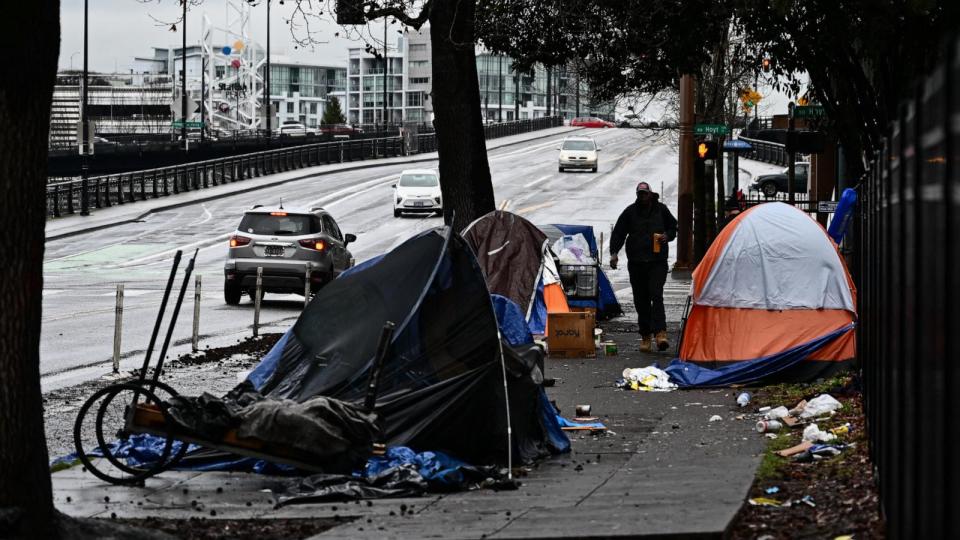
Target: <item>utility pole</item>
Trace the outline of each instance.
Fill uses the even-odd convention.
[[[85,216],[89,215],[89,205],[88,182],[89,171],[88,152],[88,131],[89,127],[88,110],[88,0],[84,0],[84,22],[83,71],[82,105],[81,138],[81,153],[82,157],[81,168],[81,215]]]
[[[383,109],[382,118],[385,131],[387,126],[387,99],[388,95],[387,90],[388,53],[388,46],[387,42],[388,36],[388,19],[385,15],[384,20],[384,41],[383,84]]]
[[[680,114],[678,200],[678,237],[677,260],[673,270],[692,271],[692,256],[693,238],[692,234],[693,204],[693,169],[694,163],[693,138],[694,108],[694,80],[692,75],[681,75],[680,82]]]
[[[515,67],[515,86],[514,105],[515,113],[514,120],[517,121],[519,120],[519,107],[521,97],[520,92],[520,78],[521,76],[519,70]]]
[[[498,122],[503,122],[502,113],[503,115],[503,64],[503,56],[499,54],[499,64],[498,68],[499,72],[498,77]]]
[[[546,68],[546,116],[551,116],[551,73],[551,69],[548,65]]]
[[[265,73],[264,107],[266,112],[266,130],[267,144],[270,144],[272,133],[272,103],[270,81],[271,83],[270,68],[270,0],[266,0],[267,18],[267,34]]]
[[[200,141],[202,146],[205,142],[205,133],[207,128],[205,120],[206,120],[205,110],[206,102],[206,78],[205,80],[206,64],[202,46],[200,46],[201,70],[201,95],[200,104],[201,120]]]
[[[580,117],[580,76],[579,61],[576,66],[575,81],[576,79],[575,98],[576,102],[575,107],[575,117]]]
[[[181,129],[181,136],[185,151],[188,151],[189,146],[187,134],[187,96],[186,75],[187,71],[186,66],[187,59],[186,58],[187,51],[186,46],[186,29],[187,7],[188,0],[181,0],[183,7],[183,16],[181,25],[182,33],[182,42],[181,89],[182,93],[181,102],[181,120],[182,124]]]
[[[792,101],[788,103],[788,112],[789,114],[787,134],[787,148],[788,164],[787,179],[788,201],[791,206],[795,201],[794,191],[795,171],[795,143],[794,136],[795,122],[794,111],[795,103]]]

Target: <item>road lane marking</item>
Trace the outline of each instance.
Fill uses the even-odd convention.
[[[547,175],[528,183],[523,186],[525,188],[531,187],[532,186],[549,179],[552,178],[552,175]]]
[[[520,215],[539,209],[545,208],[554,205],[556,201],[550,201],[543,203],[526,207],[515,211],[513,213]]]

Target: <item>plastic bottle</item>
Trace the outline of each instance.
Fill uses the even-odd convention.
[[[736,400],[739,406],[743,407],[750,403],[751,396],[749,392],[743,392],[738,396]]]

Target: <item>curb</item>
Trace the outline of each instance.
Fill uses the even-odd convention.
[[[438,160],[440,156],[428,158],[419,158],[393,163],[377,163],[378,160],[368,160],[365,164],[297,176],[256,186],[242,188],[187,201],[181,201],[149,209],[141,214],[111,222],[47,236],[45,240],[56,240],[105,229],[142,220],[150,214],[201,203],[281,185],[291,182],[343,172],[348,172],[392,165],[400,165],[408,163],[418,163]],[[547,135],[542,135],[497,146],[495,149],[504,148],[528,142],[555,136],[561,134],[556,133]],[[569,131],[577,131],[585,128],[575,128]]]

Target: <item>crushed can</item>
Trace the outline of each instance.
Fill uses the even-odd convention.
[[[604,356],[616,356],[618,352],[617,346],[615,342],[611,341],[606,341],[603,345]]]
[[[759,433],[764,433],[769,432],[778,431],[783,428],[783,424],[777,420],[759,420],[756,425],[756,431]]]

